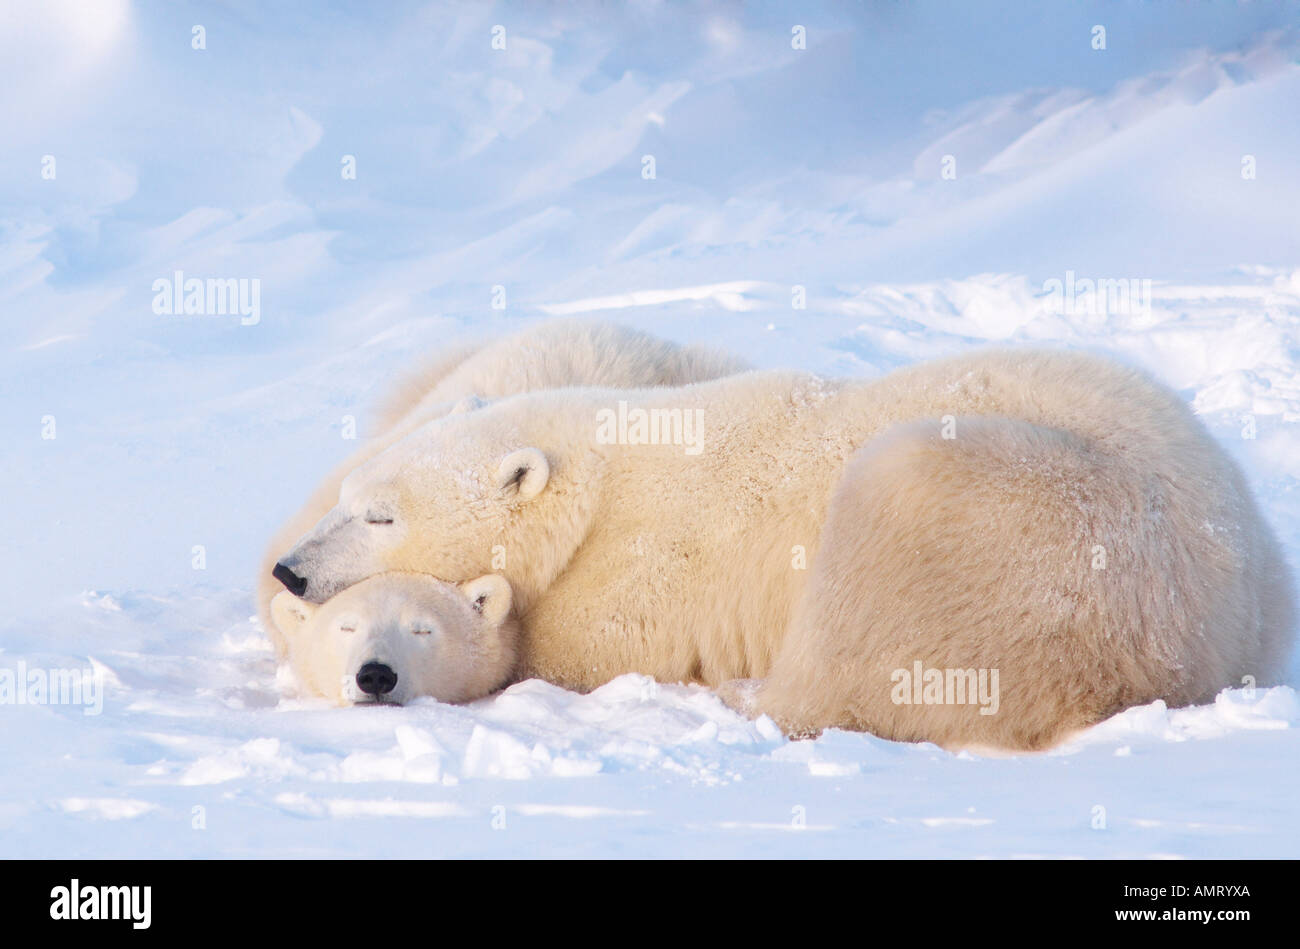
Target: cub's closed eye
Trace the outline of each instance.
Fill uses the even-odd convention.
[[[368,524],[379,525],[390,525],[394,522],[392,518],[385,518],[373,515],[366,515],[366,521]]]
[[[432,633],[432,629],[416,629],[412,630],[413,634],[419,636],[426,636]]]

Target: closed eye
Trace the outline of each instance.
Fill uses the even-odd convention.
[[[414,635],[420,636],[424,636],[431,635],[432,631],[431,629],[416,629],[412,631]]]
[[[394,522],[392,518],[384,518],[367,514],[366,523],[374,525],[390,525]]]

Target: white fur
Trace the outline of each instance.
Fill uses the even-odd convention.
[[[666,390],[569,389],[509,397],[468,414],[429,421],[356,469],[344,482],[339,508],[288,555],[324,596],[385,570],[416,571],[458,581],[498,568],[510,581],[525,629],[521,673],[586,690],[627,671],[718,686],[737,678],[765,678],[752,703],[795,735],[835,725],[956,746],[1041,748],[1126,706],[1162,698],[1174,705],[1202,701],[1250,676],[1261,685],[1278,679],[1293,638],[1294,616],[1290,576],[1238,470],[1176,396],[1141,373],[1079,353],[985,352],[910,368],[875,381],[830,381],[800,373],[758,372]],[[954,705],[894,704],[892,674],[917,662],[927,667],[997,669],[1002,692],[996,715]],[[597,418],[624,400],[634,409],[700,411],[703,450],[695,455],[673,444],[612,444],[597,436]],[[363,513],[374,503],[395,513],[391,525],[366,524]],[[512,459],[540,457],[517,479]]]
[[[747,368],[737,359],[700,347],[684,347],[622,326],[578,320],[561,320],[544,323],[491,343],[453,348],[397,386],[379,412],[371,439],[312,491],[305,506],[274,535],[264,557],[258,579],[258,604],[264,627],[282,658],[287,647],[270,613],[270,601],[283,587],[270,576],[277,559],[324,517],[335,519],[321,524],[320,531],[342,522],[330,511],[340,502],[340,487],[348,474],[424,422],[448,415],[464,415],[478,411],[492,399],[523,392],[576,385],[624,387],[673,386],[717,377]],[[367,534],[358,528],[332,533],[333,541],[363,560],[367,553]],[[302,550],[310,561],[311,549]]]
[[[376,701],[358,686],[357,673],[368,663],[382,663],[397,673],[396,687],[379,700],[401,705],[423,696],[447,702],[469,701],[502,687],[513,673],[517,652],[518,627],[510,617],[511,589],[502,576],[486,575],[458,586],[421,575],[390,573],[359,582],[318,607],[282,591],[273,598],[270,611],[288,646],[288,660],[300,682],[311,692],[343,705]]]

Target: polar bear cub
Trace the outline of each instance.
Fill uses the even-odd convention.
[[[411,573],[388,573],[374,576],[343,591],[319,606],[282,591],[271,601],[272,618],[287,641],[289,664],[305,688],[340,705],[405,704],[422,696],[453,703],[473,700],[500,689],[511,677],[516,663],[519,629],[511,615],[512,591],[508,581],[493,573],[458,585]]]

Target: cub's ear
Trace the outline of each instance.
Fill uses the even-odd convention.
[[[536,448],[524,448],[512,452],[503,459],[498,469],[497,478],[499,487],[504,493],[515,492],[520,500],[529,500],[537,496],[543,490],[549,479],[549,464],[544,454]]]
[[[500,625],[506,618],[512,606],[513,592],[509,583],[502,575],[490,574],[460,584],[459,589],[468,598],[473,609],[494,626]]]
[[[448,414],[453,415],[465,414],[477,410],[488,403],[476,395],[469,395],[455,403]]]
[[[287,591],[281,591],[272,600],[270,606],[271,618],[283,635],[289,637],[297,633],[316,611],[317,606],[296,597]]]

